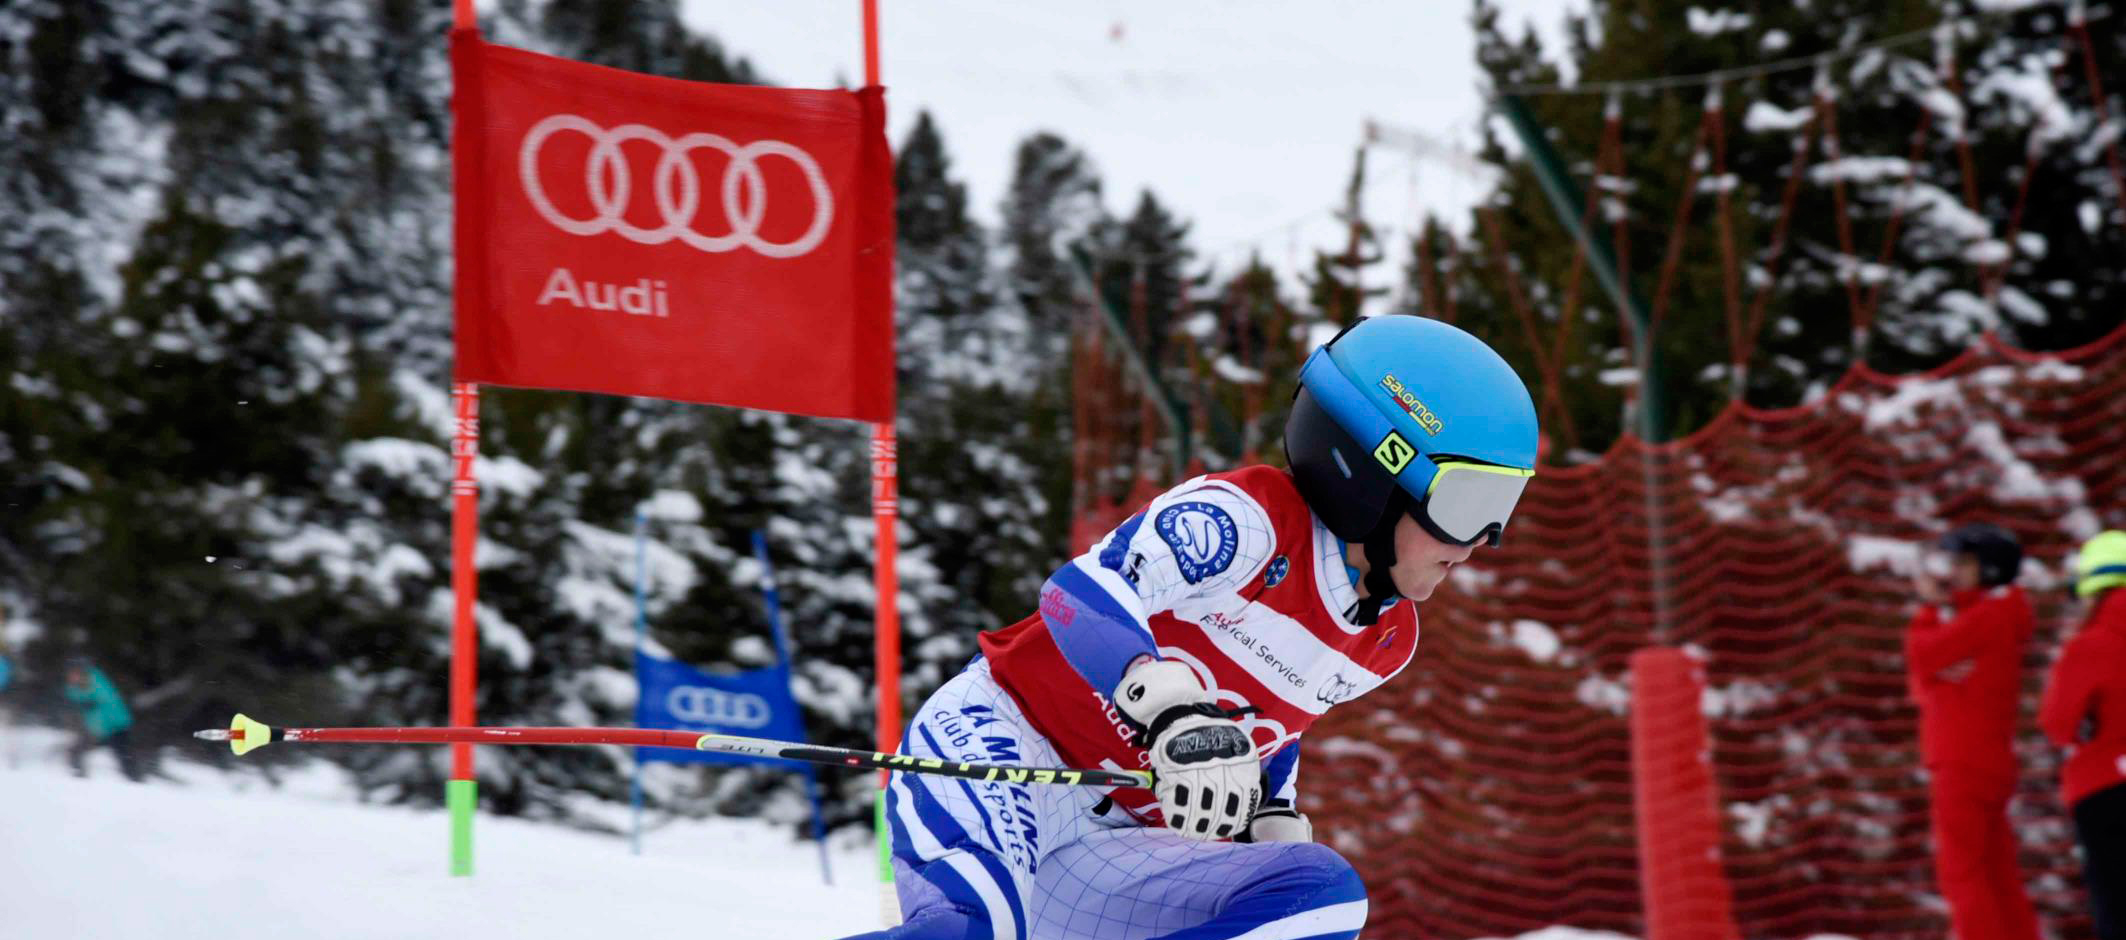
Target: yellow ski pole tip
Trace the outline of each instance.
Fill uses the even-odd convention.
[[[272,729],[268,726],[239,713],[232,720],[230,728],[230,742],[232,750],[236,755],[241,756],[269,743],[271,739]]]

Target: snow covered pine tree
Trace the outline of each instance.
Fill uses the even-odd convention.
[[[1158,497],[1046,582],[1036,615],[982,639],[983,654],[918,709],[902,745],[908,755],[962,762],[997,761],[1152,769],[1155,786],[1107,791],[893,774],[886,797],[903,923],[868,940],[938,940],[978,936],[1117,940],[1247,938],[1355,938],[1367,915],[1366,893],[1353,867],[1331,848],[1313,843],[1310,822],[1296,809],[1299,737],[1319,715],[1384,683],[1411,661],[1419,631],[1415,608],[1481,541],[1495,544],[1533,470],[1538,430],[1533,403],[1519,376],[1485,343],[1450,325],[1420,317],[1388,316],[1362,320],[1308,358],[1285,432],[1289,471],[1259,465],[1191,479]]]

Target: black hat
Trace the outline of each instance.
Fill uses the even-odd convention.
[[[1942,537],[1938,544],[1945,551],[1973,556],[1979,564],[1981,584],[1988,586],[1997,586],[2012,583],[2018,575],[2023,556],[2023,550],[2014,534],[1995,525],[1976,523],[1960,527]]]

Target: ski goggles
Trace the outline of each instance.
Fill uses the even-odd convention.
[[[1534,471],[1442,457],[1437,463],[1423,499],[1411,512],[1433,536],[1451,544],[1470,545],[1488,536],[1490,545],[1496,546],[1510,516]]]

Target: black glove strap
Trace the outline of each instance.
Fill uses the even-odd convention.
[[[1216,718],[1235,719],[1251,714],[1260,713],[1260,709],[1254,706],[1245,706],[1230,710],[1210,702],[1200,701],[1170,707],[1156,716],[1148,727],[1139,728],[1131,744],[1141,748],[1149,748],[1175,721],[1192,716],[1203,716]],[[1135,725],[1124,716],[1125,723]]]

